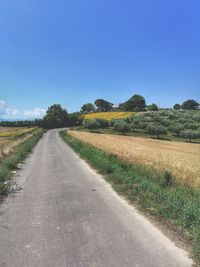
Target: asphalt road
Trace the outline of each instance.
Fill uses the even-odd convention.
[[[18,266],[22,267],[49,266],[55,267],[66,266],[72,267],[81,266],[85,267],[89,266],[122,267],[128,266],[157,267],[180,267],[191,266],[191,261],[185,251],[178,248],[154,226],[114,192],[101,176],[97,174],[82,160],[60,139],[58,130],[52,130],[44,136],[18,173],[18,184],[22,189],[11,196],[0,206],[0,266]]]

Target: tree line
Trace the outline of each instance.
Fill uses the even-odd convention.
[[[117,106],[110,102],[106,100],[102,99],[98,99],[93,103],[87,103],[82,106],[80,112],[83,114],[95,112],[106,112],[115,110],[118,111],[131,111],[135,112],[140,111],[158,111],[159,109],[156,103],[152,103],[151,105],[147,105],[145,98],[140,95],[136,94],[123,103],[121,103]],[[184,110],[196,110],[199,108],[199,104],[196,100],[190,99],[189,99],[180,104],[176,103],[173,107],[173,109],[179,110],[183,109]]]
[[[81,113],[77,112],[73,113],[68,113],[66,109],[64,109],[61,105],[57,104],[53,104],[55,105],[50,106],[47,111],[45,116],[41,119],[30,120],[10,121],[4,121],[0,122],[0,126],[9,127],[40,127],[48,129],[55,128],[69,127],[81,125],[82,121]]]
[[[36,126],[49,129],[54,128],[69,127],[81,125],[82,121],[82,114],[93,112],[105,112],[113,110],[113,104],[110,102],[103,99],[97,99],[94,104],[90,103],[83,105],[80,112],[70,113],[60,105],[59,104],[55,104],[49,107],[47,111],[45,116],[41,119],[30,120],[8,121],[4,121],[0,122],[0,126],[15,127],[34,127]],[[121,111],[158,111],[158,106],[154,103],[148,106],[147,107],[146,101],[144,97],[136,94],[129,99],[123,103],[119,104],[114,110]],[[185,101],[182,105],[176,103],[173,108],[176,110],[182,109],[185,110],[197,110],[199,107],[199,102],[190,99]]]
[[[146,133],[156,137],[156,138],[160,139],[160,136],[172,136],[181,137],[190,141],[200,138],[200,112],[192,110],[181,111],[173,110],[164,110],[156,112],[145,112],[134,115],[125,119],[114,119],[110,121],[107,121],[103,119],[88,119],[84,120],[83,124],[87,129],[91,131],[95,131],[100,129],[109,128],[119,133],[124,134],[131,132],[139,133],[140,135]]]

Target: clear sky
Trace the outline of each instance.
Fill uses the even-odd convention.
[[[58,0],[0,0],[0,117],[34,117],[42,115],[47,107],[54,103],[60,103],[70,112],[80,110],[82,104],[93,101],[98,98],[103,98],[115,103],[122,102],[136,93],[141,94],[146,98],[148,104],[155,102],[161,107],[166,107],[189,98],[200,100],[200,0],[194,0]]]

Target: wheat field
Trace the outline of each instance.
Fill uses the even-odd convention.
[[[129,117],[134,114],[136,113],[133,112],[100,112],[96,113],[92,113],[83,115],[83,118],[86,119],[94,119],[98,118],[107,120],[118,119],[123,119]]]
[[[200,185],[200,145],[187,143],[165,141],[135,137],[115,135],[101,134],[73,131],[67,131],[71,136],[105,151],[118,155],[122,160],[129,162],[133,162],[142,164],[153,167],[160,170],[165,170],[170,171],[177,181],[183,184],[199,187]]]
[[[2,160],[13,153],[16,148],[17,147],[31,137],[33,132],[36,128],[16,127],[0,127],[0,163],[1,165]]]

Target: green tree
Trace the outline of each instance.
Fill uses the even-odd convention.
[[[61,107],[61,105],[57,104],[53,104],[55,105],[50,106],[47,111],[45,116],[44,117],[43,121],[45,129],[46,128],[55,128],[66,127],[68,123],[68,114],[67,110]]]
[[[68,126],[77,126],[81,125],[83,120],[81,114],[78,112],[73,112],[75,113],[68,114]]]
[[[176,103],[173,107],[173,109],[178,110],[179,110],[181,109],[181,105],[177,103],[177,105]]]
[[[95,106],[91,103],[86,103],[88,104],[84,104],[81,108],[81,113],[85,113],[94,112],[95,110]]]
[[[182,108],[182,109],[187,110],[197,110],[199,106],[199,103],[197,101],[190,99],[188,101],[187,99],[184,103],[183,101]]]
[[[169,128],[169,130],[173,133],[174,133],[178,136],[180,136],[181,131],[185,128],[184,127],[182,124],[179,123],[176,123],[172,124]]]
[[[96,130],[100,128],[100,126],[99,122],[95,119],[87,119],[85,120],[84,120],[83,124],[85,128],[89,129],[91,131]]]
[[[191,130],[183,130],[181,133],[181,137],[188,139],[190,143],[191,142],[193,138],[194,139],[200,138],[200,133],[199,131]]]
[[[105,111],[103,112],[110,111],[112,108],[113,104],[105,100],[101,99],[97,99],[94,104],[96,105],[98,111],[102,112]]]
[[[127,133],[131,131],[131,126],[127,123],[123,121],[119,121],[115,123],[114,126],[114,130],[115,130],[123,134]]]
[[[108,128],[109,126],[109,121],[105,120],[106,119],[97,118],[96,120],[99,124],[100,128]]]
[[[156,135],[158,139],[160,139],[160,135],[163,134],[163,135],[167,134],[167,128],[163,126],[158,124],[151,123],[145,128],[147,129],[145,129],[147,133],[154,135]]]
[[[143,96],[139,95],[135,95],[133,96],[132,96],[129,100],[124,103],[122,107],[123,107],[124,110],[129,111],[142,111],[146,110],[146,102]]]
[[[152,104],[149,106],[148,105],[148,110],[151,111],[158,111],[158,106],[154,103]]]

